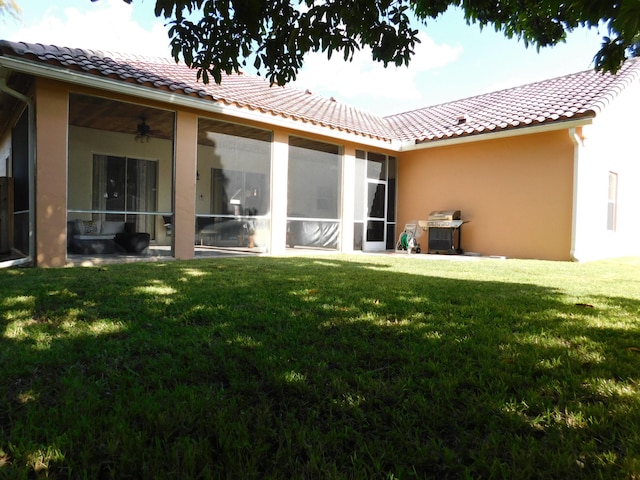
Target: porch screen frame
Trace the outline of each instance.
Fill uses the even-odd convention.
[[[608,187],[607,210],[607,231],[616,232],[617,224],[618,180],[618,174],[610,171],[608,174]]]
[[[287,242],[289,247],[297,246],[338,250],[340,246],[342,223],[343,167],[343,146],[291,135],[289,141],[288,183],[287,202]]]

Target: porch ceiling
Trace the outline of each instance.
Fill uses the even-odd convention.
[[[135,104],[120,102],[105,98],[81,95],[72,95],[69,110],[69,121],[70,125],[136,135],[137,131],[137,125],[144,119],[150,130],[149,135],[153,138],[172,140],[174,128],[174,116],[173,112]]]
[[[69,124],[75,126],[103,130],[127,134],[135,136],[137,132],[137,125],[144,119],[150,130],[149,137],[169,140],[173,139],[175,112],[130,103],[115,101],[107,98],[72,94],[69,111]],[[206,135],[209,131],[265,140],[269,138],[269,132],[234,124],[204,118],[200,120],[198,139],[198,144],[213,145],[212,140]]]

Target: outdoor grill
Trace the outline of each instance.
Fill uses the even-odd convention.
[[[461,254],[462,250],[460,244],[460,228],[464,222],[461,218],[460,210],[454,211],[434,211],[430,213],[427,221],[420,222],[421,227],[428,232],[428,253],[445,254]]]

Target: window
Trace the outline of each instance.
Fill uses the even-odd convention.
[[[266,214],[268,210],[268,203],[269,199],[264,197],[267,190],[267,181],[266,174],[213,168],[212,175],[211,213],[219,215],[246,215],[253,216]]]
[[[94,155],[93,162],[93,195],[92,206],[93,210],[101,212],[102,219],[120,221],[135,222],[137,231],[152,233],[153,238],[155,220],[153,215],[136,215],[142,213],[152,214],[156,211],[157,197],[157,162],[124,157],[100,155]]]
[[[607,216],[607,230],[612,231],[616,230],[617,199],[618,179],[618,174],[609,171],[608,186],[608,193]]]

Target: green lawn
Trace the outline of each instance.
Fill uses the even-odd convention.
[[[576,478],[640,478],[640,257],[583,264],[513,260],[433,261],[416,256],[335,256],[297,258],[241,258],[119,265],[96,268],[0,270],[0,478],[142,479],[181,478],[247,479]]]

